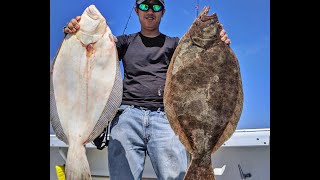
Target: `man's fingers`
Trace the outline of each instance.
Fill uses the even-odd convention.
[[[226,33],[221,39],[222,41],[226,41],[228,39],[228,35]]]
[[[74,33],[78,31],[74,28],[71,30],[69,28],[66,28],[65,31],[67,33]]]
[[[230,43],[231,45],[231,41],[232,40],[228,39],[228,35],[227,35],[225,30],[223,29],[223,25],[221,24],[219,24],[222,30],[221,30],[220,34],[221,40],[225,42],[225,43],[229,45]]]
[[[229,39],[228,39],[224,42],[229,45],[230,43],[231,45],[231,40]]]
[[[80,27],[78,23],[80,21],[81,17],[82,16],[76,16],[76,18],[70,20],[72,21],[68,22],[67,26],[64,30],[64,32],[69,33],[73,33],[77,32],[77,31]]]
[[[69,26],[65,28],[65,32],[69,33],[73,33],[77,32],[77,29],[72,26],[69,25],[70,23],[67,25]]]
[[[70,30],[73,29],[73,25],[72,22],[69,22],[67,26]]]
[[[220,33],[220,36],[223,37],[226,33],[224,29],[222,29]]]
[[[72,33],[72,32],[67,26],[65,29],[66,34],[67,33]]]
[[[76,19],[72,19],[71,21],[73,28],[79,29],[80,26],[79,25],[77,20]],[[70,29],[71,29],[71,28],[70,27]]]
[[[79,22],[75,19],[72,19],[71,22],[73,26],[77,25],[78,23]]]

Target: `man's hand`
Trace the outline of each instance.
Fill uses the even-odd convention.
[[[77,16],[77,17],[71,20],[64,29],[64,32],[67,33],[74,33],[78,31],[80,27],[81,26],[77,23],[80,21],[81,17],[82,16]]]
[[[228,37],[228,36],[226,32],[223,28],[223,26],[221,23],[220,25],[222,29],[220,33],[221,40],[225,42],[225,43],[229,45],[231,42],[230,38],[229,40]]]

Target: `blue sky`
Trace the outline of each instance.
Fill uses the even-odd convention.
[[[199,0],[199,12],[207,5],[211,7],[209,14],[217,13],[220,23],[222,23],[232,42],[230,46],[234,51],[239,61],[243,84],[244,96],[244,104],[242,114],[237,129],[258,128],[270,128],[270,0]],[[85,8],[91,4],[94,4],[106,19],[114,35],[117,36],[123,34],[127,22],[134,4],[136,0],[50,0],[50,62],[52,61],[63,38],[62,27],[73,18],[82,14]],[[167,35],[181,37],[188,29],[194,20],[197,12],[195,8],[197,0],[165,0],[166,6],[166,12],[163,18],[160,27],[160,31]],[[140,25],[136,15],[133,11],[125,32],[126,34],[136,32],[140,30]]]

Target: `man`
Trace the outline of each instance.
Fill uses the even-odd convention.
[[[177,137],[171,128],[164,111],[163,98],[163,94],[167,69],[174,51],[178,44],[179,38],[166,36],[160,32],[159,27],[162,18],[165,12],[165,5],[164,0],[136,0],[136,4],[135,11],[139,18],[141,27],[141,31],[137,33],[126,35],[122,35],[118,37],[117,47],[119,58],[123,60],[124,69],[123,92],[123,101],[118,114],[111,123],[111,136],[108,147],[109,170],[111,180],[122,180],[141,179],[144,168],[145,158],[147,154],[150,158],[151,162],[158,179],[162,180],[175,179],[183,179],[187,168],[187,163],[186,150]],[[75,33],[80,27],[78,23],[80,20],[80,15],[69,22],[67,27],[64,29],[65,33]],[[224,30],[221,33],[221,38],[225,43],[231,44]]]

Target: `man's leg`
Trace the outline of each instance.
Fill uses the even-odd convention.
[[[146,131],[150,136],[149,140],[147,144],[147,151],[151,161],[156,174],[159,180],[183,180],[187,167],[187,158],[186,151],[184,147],[181,143],[178,138],[173,131],[166,117],[164,112],[150,112],[149,129]]]
[[[143,124],[142,117],[142,113],[138,110],[129,106],[121,106],[120,108],[124,109],[123,113],[119,116],[115,117],[111,124],[111,135],[108,147],[108,154],[110,178],[112,180],[136,180],[141,179],[145,161],[145,155],[146,147],[143,140],[143,134],[142,130]]]

